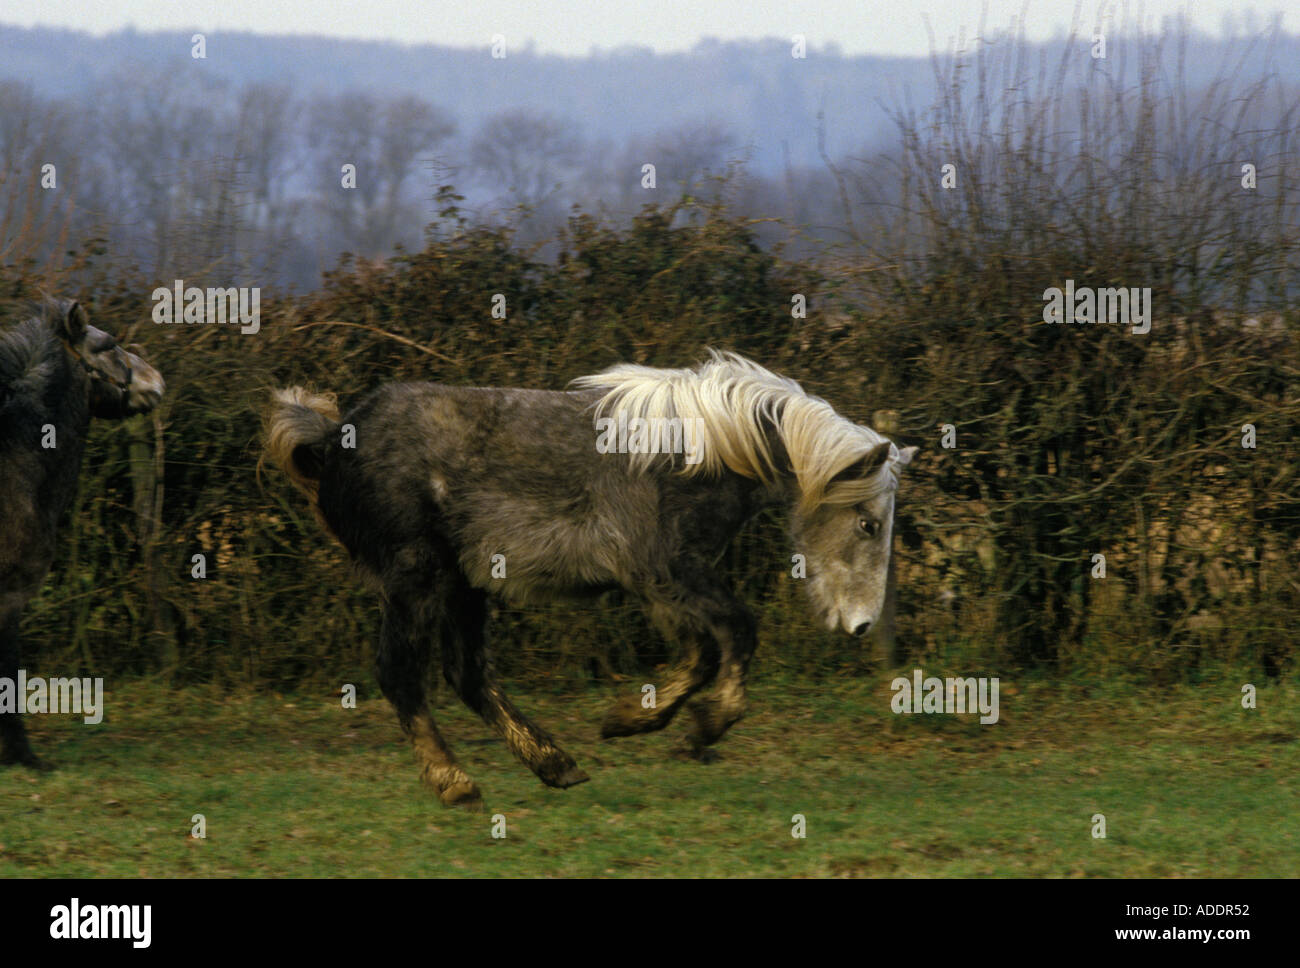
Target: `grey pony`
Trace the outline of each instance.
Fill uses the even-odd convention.
[[[882,612],[898,474],[915,453],[844,417],[795,383],[735,354],[714,353],[695,369],[665,370],[624,364],[578,380],[566,391],[398,383],[381,386],[341,414],[333,397],[297,387],[273,391],[265,425],[265,458],[278,465],[309,498],[320,522],[342,545],[381,599],[383,618],[377,661],[378,682],[413,744],[423,778],[446,804],[475,804],[481,794],[451,753],[427,709],[425,681],[432,643],[440,643],[444,676],[463,701],[499,733],[513,753],[548,786],[565,788],[589,778],[551,736],[515,709],[494,675],[485,636],[489,594],[511,603],[591,595],[620,587],[638,598],[655,626],[683,649],[681,659],[655,686],[653,703],[627,695],[605,717],[601,735],[611,738],[663,729],[685,703],[693,716],[689,737],[696,754],[715,742],[744,714],[747,672],[757,642],[755,618],[716,567],[723,551],[744,523],[767,505],[786,504],[813,611],[828,626],[861,635]]]

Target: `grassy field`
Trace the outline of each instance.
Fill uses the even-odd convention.
[[[36,750],[59,767],[50,773],[0,769],[0,877],[380,876],[1165,876],[1300,876],[1300,689],[1291,684],[1261,689],[1257,712],[1240,709],[1239,682],[1146,692],[1109,690],[1103,699],[1050,686],[1003,686],[1000,723],[981,728],[972,717],[896,716],[889,711],[889,676],[815,683],[759,681],[752,690],[751,714],[720,745],[717,760],[706,764],[676,756],[684,723],[653,736],[601,742],[597,724],[612,692],[582,688],[573,697],[517,688],[516,703],[546,725],[592,775],[592,781],[564,792],[543,788],[444,688],[437,697],[438,720],[485,797],[482,813],[443,808],[417,781],[414,763],[385,701],[364,701],[351,711],[329,696],[226,696],[202,690],[172,691],[142,681],[107,690],[104,724],[87,727],[71,715],[30,718]],[[190,838],[191,816],[206,816],[207,839]],[[1091,817],[1105,814],[1108,836],[1094,840]],[[793,814],[806,817],[806,838],[791,837]],[[507,837],[492,838],[493,815],[505,815]]]

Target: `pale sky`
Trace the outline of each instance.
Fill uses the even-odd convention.
[[[1110,11],[1114,23],[1138,21],[1156,30],[1162,18],[1184,13],[1195,28],[1217,34],[1227,15],[1235,13],[1243,34],[1242,0],[1144,0],[1130,3],[1083,0],[794,0],[772,3],[753,0],[467,0],[457,3],[411,0],[183,0],[0,0],[0,24],[59,26],[103,34],[131,25],[140,30],[234,30],[268,34],[303,34],[468,47],[488,45],[496,33],[505,36],[507,49],[520,49],[531,40],[537,52],[579,55],[631,45],[650,47],[657,52],[686,51],[707,35],[725,40],[804,35],[812,49],[834,42],[844,54],[924,55],[930,51],[927,16],[939,49],[945,49],[962,34],[969,39],[977,34],[983,12],[988,30],[1005,29],[1024,11],[1028,38],[1037,41],[1067,30],[1077,10],[1085,32],[1090,32],[1100,12]],[[1274,13],[1297,0],[1257,0],[1255,24],[1266,27]],[[1298,29],[1295,12],[1283,28]]]

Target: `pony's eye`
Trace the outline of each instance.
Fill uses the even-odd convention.
[[[860,533],[867,537],[875,537],[879,529],[879,523],[866,517],[860,517],[857,522],[857,526]]]

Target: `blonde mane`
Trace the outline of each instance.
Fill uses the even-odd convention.
[[[897,486],[899,450],[876,431],[843,418],[826,402],[805,392],[797,382],[778,375],[737,354],[710,350],[710,358],[693,369],[660,369],[625,363],[573,381],[575,388],[607,390],[596,404],[594,418],[695,421],[700,428],[697,463],[686,463],[680,473],[718,475],[725,469],[769,484],[784,473],[776,461],[765,425],[776,427],[800,490],[800,507],[807,511],[821,504],[850,505],[869,500]],[[881,443],[890,443],[889,460],[870,478],[831,482],[834,477]],[[658,457],[656,453],[631,453],[632,468],[643,471]]]

